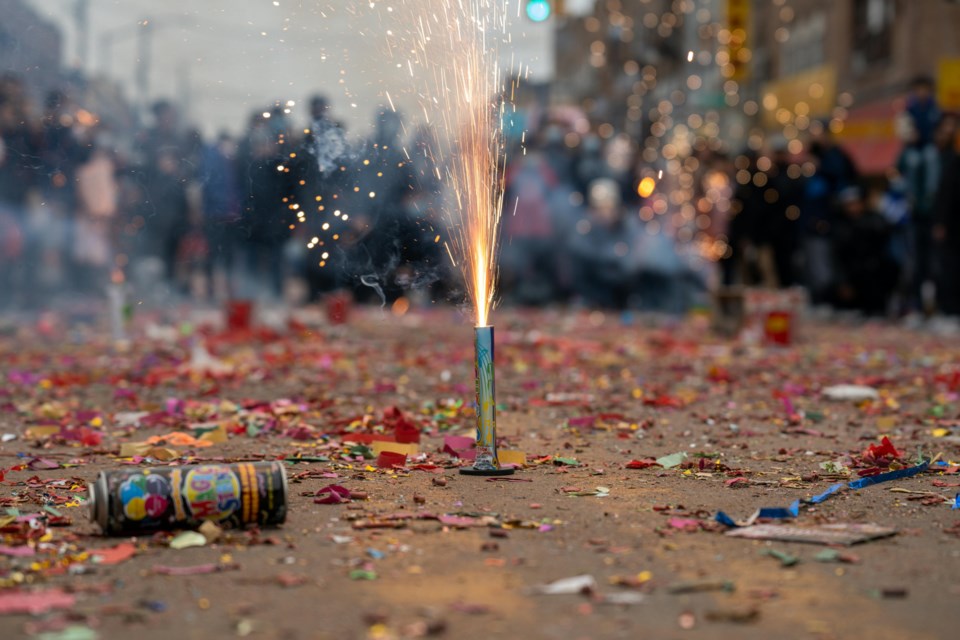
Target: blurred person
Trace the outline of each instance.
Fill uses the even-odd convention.
[[[574,265],[574,293],[587,305],[603,308],[623,310],[627,308],[635,291],[636,281],[639,271],[637,246],[642,232],[637,217],[627,216],[621,202],[620,186],[616,181],[609,179],[599,179],[590,184],[587,217],[582,219],[575,225],[569,245]]]
[[[694,262],[692,252],[687,252],[686,259],[682,258],[674,236],[661,228],[654,230],[653,221],[644,224],[632,249],[634,258],[632,268],[636,270],[633,299],[630,306],[642,310],[681,314],[686,311],[696,292],[704,290],[704,282],[693,272]]]
[[[768,219],[767,240],[772,248],[778,285],[782,288],[788,288],[798,284],[801,243],[801,221],[804,205],[804,179],[798,175],[794,177],[790,175],[791,158],[784,141],[774,147],[772,155],[772,165],[768,173],[769,178],[762,197],[765,204],[765,215]]]
[[[18,75],[8,73],[0,76],[0,219],[0,227],[5,229],[2,243],[6,249],[17,252],[3,256],[6,263],[0,271],[0,304],[18,305],[30,302],[37,292],[34,283],[42,230],[38,228],[30,213],[39,208],[39,199],[37,178],[42,167],[42,130],[38,122],[33,118],[22,79]]]
[[[87,162],[77,168],[76,175],[77,206],[75,243],[72,249],[75,267],[78,272],[75,282],[80,288],[91,292],[100,290],[106,285],[114,257],[114,250],[111,230],[118,210],[119,188],[116,176],[116,167],[111,153],[101,146],[96,146]]]
[[[890,256],[897,270],[897,276],[890,314],[894,317],[911,312],[909,302],[911,298],[913,265],[915,258],[913,254],[913,239],[911,227],[911,205],[907,192],[906,182],[895,169],[891,169],[888,173],[886,190],[876,188],[872,205],[887,221],[890,231]]]
[[[833,240],[834,262],[837,272],[834,300],[837,308],[857,310],[868,316],[878,316],[884,314],[896,281],[896,267],[889,254],[890,240],[889,224],[880,213],[873,209],[858,187],[849,187],[840,194],[841,214],[835,224]]]
[[[521,304],[533,305],[547,303],[557,295],[556,279],[557,269],[557,229],[551,214],[550,194],[560,186],[558,178],[551,165],[546,154],[534,148],[513,161],[507,169],[503,213],[500,268],[502,288],[506,296]]]
[[[759,227],[759,216],[761,209],[762,195],[760,189],[753,183],[753,177],[759,170],[757,164],[759,156],[754,150],[747,150],[735,159],[734,164],[738,169],[736,185],[732,194],[730,217],[727,231],[729,248],[721,263],[723,283],[728,286],[735,285],[753,286],[761,281],[758,252],[760,238]]]
[[[818,122],[811,126],[811,138],[809,142],[809,153],[815,159],[816,175],[825,183],[824,190],[827,198],[833,200],[834,204],[838,204],[837,199],[842,192],[849,187],[857,186],[860,178],[855,165],[849,155],[837,142],[827,123]]]
[[[897,118],[896,129],[903,143],[903,148],[897,160],[896,170],[903,180],[904,191],[910,206],[910,231],[912,246],[908,268],[912,283],[908,304],[908,310],[914,311],[929,307],[929,301],[924,300],[924,288],[931,282],[934,264],[933,247],[933,221],[934,203],[940,180],[941,166],[941,156],[931,137],[924,142],[915,116],[908,111]]]
[[[813,135],[809,143],[809,157],[814,166],[813,175],[806,181],[804,191],[804,213],[802,227],[802,243],[805,260],[805,275],[804,282],[810,293],[813,304],[825,303],[829,301],[834,283],[834,271],[832,263],[832,231],[834,222],[840,215],[839,194],[845,189],[858,183],[859,177],[853,162],[847,153],[837,144],[828,126],[823,123],[816,123]]]
[[[82,273],[83,268],[74,269],[75,247],[75,232],[78,221],[77,197],[78,168],[90,158],[92,143],[89,137],[90,132],[77,125],[65,93],[56,89],[47,95],[42,123],[42,155],[43,169],[40,178],[40,187],[44,202],[54,219],[50,222],[61,230],[56,257],[65,264],[61,265],[70,280]],[[73,285],[79,285],[79,281],[72,281]]]
[[[293,223],[289,208],[284,199],[292,190],[289,174],[282,170],[284,160],[278,142],[270,128],[256,124],[249,133],[247,143],[249,154],[240,170],[242,199],[240,228],[247,247],[246,263],[251,280],[263,284],[262,292],[275,298],[282,298],[286,271],[283,256],[284,244],[291,234],[290,227]]]
[[[544,129],[541,135],[543,152],[547,161],[560,183],[572,185],[574,178],[574,167],[575,157],[565,142],[565,136],[563,128],[557,124],[549,124]]]
[[[416,179],[402,149],[403,122],[400,115],[390,109],[376,113],[375,129],[372,138],[368,140],[352,173],[354,182],[347,185],[341,205],[350,211],[350,216],[360,234],[356,242],[346,255],[345,276],[353,285],[358,299],[365,299],[374,294],[385,296],[387,301],[395,300],[410,282],[418,281],[410,263],[419,252],[417,245],[425,235],[415,210],[411,208],[415,201],[408,199],[415,187]]]
[[[602,139],[594,133],[583,137],[573,168],[575,184],[579,192],[586,194],[593,183],[598,180],[612,177],[610,169],[603,156],[604,148]]]
[[[450,262],[444,247],[447,243],[448,227],[443,217],[441,184],[433,179],[424,180],[420,172],[424,165],[418,167],[413,158],[400,158],[402,165],[396,167],[398,182],[393,196],[397,202],[401,233],[406,232],[399,237],[402,261],[395,275],[395,280],[400,289],[410,293],[403,294],[415,301],[435,300],[448,294],[444,282],[449,282]],[[427,148],[433,142],[422,137],[426,132],[414,132],[409,144],[410,148],[417,149],[417,145]]]
[[[957,155],[957,145],[960,138],[960,115],[953,113],[948,113],[943,116],[937,128],[934,138],[934,143],[940,153],[941,165],[945,165],[950,160]]]
[[[141,131],[137,136],[135,147],[139,162],[146,174],[155,169],[159,161],[160,152],[172,152],[177,156],[178,160],[186,156],[186,143],[180,125],[179,112],[173,103],[166,99],[156,101],[151,108],[154,123],[150,127]]]
[[[137,232],[137,259],[143,266],[157,259],[161,264],[159,276],[176,289],[185,294],[187,287],[180,270],[181,245],[191,228],[188,190],[190,174],[192,169],[187,137],[183,134],[178,111],[171,101],[160,99],[151,106],[153,124],[136,135],[133,151],[136,163],[131,169],[136,188],[126,196],[138,196],[139,200],[134,207],[135,219],[141,223]]]
[[[307,284],[307,299],[312,302],[338,287],[339,281],[336,269],[329,260],[323,260],[317,254],[327,250],[326,239],[332,226],[331,220],[335,195],[339,197],[345,183],[345,172],[340,172],[341,162],[349,149],[343,127],[333,119],[329,102],[325,96],[317,94],[308,99],[308,124],[307,131],[300,142],[300,149],[293,165],[297,177],[296,202],[307,212],[305,223],[298,228],[299,242],[307,246],[309,237],[321,238],[324,243],[312,253],[305,253],[300,260],[300,271]]]
[[[605,176],[618,182],[621,188],[621,200],[625,203],[629,202],[629,197],[633,188],[632,182],[634,177],[636,146],[626,134],[621,133],[614,136],[604,144],[602,155],[604,166]]]
[[[960,316],[960,156],[956,145],[958,129],[957,117],[949,116],[943,119],[937,135],[938,143],[942,150],[941,160],[942,166],[940,182],[934,204],[934,219],[933,236],[938,248],[941,261],[940,279],[938,285],[938,303],[943,313],[953,316]]]
[[[236,165],[237,145],[227,133],[221,133],[215,142],[204,147],[201,155],[199,176],[202,189],[203,232],[207,245],[207,257],[205,268],[210,298],[217,299],[219,292],[231,299],[234,291],[232,279],[237,250],[237,227],[240,217],[240,197]],[[222,279],[222,286],[217,286],[218,279]]]
[[[916,132],[915,144],[921,148],[934,144],[934,135],[942,115],[941,111],[935,100],[935,84],[932,78],[928,76],[922,75],[914,78],[910,83],[906,100],[905,111],[911,120]]]
[[[165,277],[168,283],[185,292],[185,286],[179,276],[178,266],[182,241],[190,229],[190,211],[185,181],[182,176],[181,157],[177,147],[161,147],[156,150],[155,165],[148,166],[141,210],[146,224],[140,234],[147,255],[157,256],[163,261]]]
[[[800,229],[804,195],[803,180],[799,177],[790,177],[790,157],[784,145],[776,145],[770,154],[757,158],[749,182],[740,184],[735,194],[736,219],[731,222],[732,241],[741,245],[748,271],[745,285],[760,283],[772,288],[786,288],[797,284],[799,271]]]

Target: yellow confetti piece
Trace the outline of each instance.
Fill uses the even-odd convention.
[[[419,451],[419,445],[416,443],[403,443],[380,441],[373,441],[372,446],[373,453],[378,456],[383,452],[389,452],[407,455],[416,455]]]
[[[515,450],[498,450],[498,457],[500,464],[505,464],[526,465],[526,457],[524,452]]]
[[[44,425],[40,426],[34,426],[30,427],[26,430],[25,435],[28,439],[41,439],[59,433],[61,427],[50,425]]]
[[[885,433],[890,431],[896,426],[897,422],[897,417],[893,416],[883,416],[878,418],[877,419],[876,424],[877,428],[881,433]]]

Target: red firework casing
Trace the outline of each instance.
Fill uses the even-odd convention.
[[[793,327],[793,314],[786,311],[771,311],[766,315],[764,326],[764,334],[767,341],[773,344],[784,346],[790,345],[792,341]]]
[[[246,331],[251,330],[253,310],[253,303],[248,300],[232,300],[227,302],[226,307],[227,328],[232,331]]]
[[[326,312],[328,320],[331,324],[336,325],[345,324],[348,320],[352,304],[352,299],[349,293],[345,292],[337,292],[328,296],[326,300]]]

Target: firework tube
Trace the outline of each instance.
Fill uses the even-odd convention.
[[[496,447],[496,414],[494,364],[494,329],[491,325],[474,328],[475,340],[475,366],[477,413],[476,457],[473,467],[460,469],[460,473],[468,475],[483,475],[492,476],[513,474],[514,469],[500,469]]]

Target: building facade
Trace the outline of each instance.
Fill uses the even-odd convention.
[[[558,22],[556,65],[561,84],[554,93],[555,102],[579,104],[596,124],[608,123],[656,146],[649,133],[661,129],[657,123],[709,126],[705,135],[722,139],[730,147],[761,144],[772,137],[801,141],[811,126],[829,125],[850,149],[863,170],[872,173],[887,163],[899,147],[893,124],[911,79],[926,75],[937,81],[942,108],[960,111],[960,2],[949,0],[613,0],[598,0],[591,15]]]

